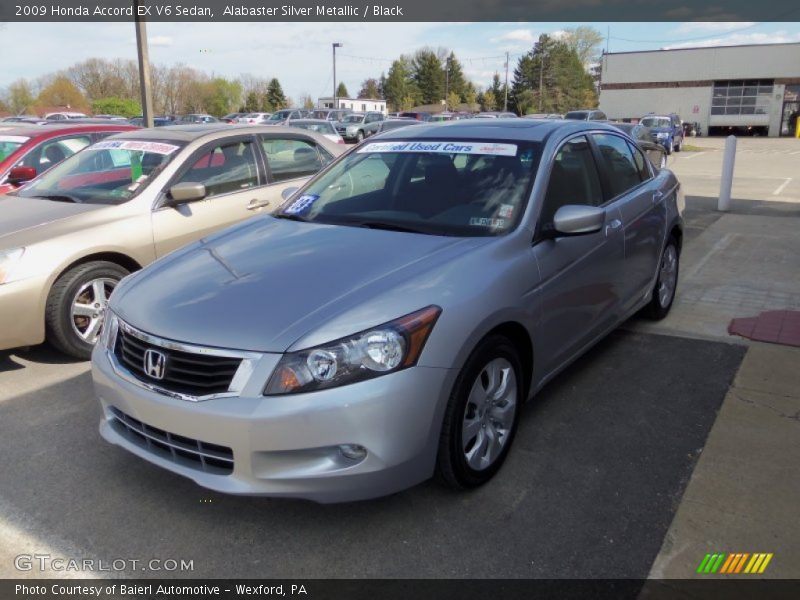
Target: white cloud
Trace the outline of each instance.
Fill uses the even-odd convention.
[[[734,34],[727,36],[704,40],[686,42],[664,46],[663,49],[673,49],[699,47],[709,47],[738,45],[800,42],[800,32],[790,33],[782,30],[770,33],[760,33]]]
[[[495,43],[511,41],[512,42],[527,42],[531,43],[535,41],[534,33],[528,29],[515,29],[490,40]]]
[[[167,47],[173,45],[173,38],[169,36],[160,35],[162,36],[156,36],[148,37],[148,42],[150,46],[159,47]]]
[[[680,25],[671,31],[682,34],[700,32],[723,32],[743,29],[755,25],[755,22],[696,22],[687,22]]]

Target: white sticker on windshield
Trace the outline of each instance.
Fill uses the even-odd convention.
[[[24,143],[26,142],[31,138],[23,136],[5,135],[0,135],[0,142]]]
[[[149,142],[129,140],[108,140],[99,142],[90,147],[89,150],[114,149],[136,151],[141,151],[164,155],[168,155],[179,149],[179,146],[158,142]]]
[[[421,152],[451,154],[455,153],[460,154],[490,155],[503,156],[516,156],[517,150],[517,145],[513,144],[470,141],[403,141],[401,142],[375,142],[367,144],[355,151],[359,153],[416,153]]]
[[[508,204],[501,204],[497,215],[501,218],[511,218],[513,214],[514,210],[514,205]]]
[[[489,227],[499,229],[505,228],[506,224],[506,219],[494,218],[471,217],[469,223],[472,226]]]

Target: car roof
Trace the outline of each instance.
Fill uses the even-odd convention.
[[[139,129],[115,135],[108,139],[121,140],[129,139],[134,140],[150,140],[163,142],[176,141],[189,143],[198,140],[206,139],[211,140],[229,137],[225,134],[241,135],[263,133],[296,135],[300,132],[314,136],[314,132],[302,130],[296,127],[285,126],[231,124],[222,123],[173,125],[154,128]]]
[[[434,124],[422,122],[411,130],[404,128],[393,130],[381,135],[381,140],[407,138],[412,130],[414,139],[486,139],[532,141],[544,141],[555,131],[562,131],[566,134],[576,132],[600,129],[614,130],[615,129],[601,122],[593,122],[547,119],[496,118],[498,119],[471,119],[439,122]]]
[[[290,122],[298,125],[298,123],[303,124],[332,124],[329,120],[321,119],[303,118],[305,119],[295,119]]]
[[[114,131],[142,131],[139,128],[122,121],[117,124],[110,123],[104,124],[91,124],[71,123],[57,124],[45,126],[41,125],[17,126],[13,126],[13,135],[29,137],[30,138],[42,138],[57,137],[69,132],[78,133],[84,133]],[[0,132],[5,128],[0,122]]]

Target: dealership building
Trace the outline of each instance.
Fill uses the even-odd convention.
[[[684,122],[698,123],[702,134],[723,134],[732,130],[741,131],[745,130],[771,136],[794,135],[792,126],[800,109],[800,43],[786,43],[610,53],[603,54],[599,108],[611,119],[636,119],[648,113],[677,113]]]

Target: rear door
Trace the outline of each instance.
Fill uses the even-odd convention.
[[[255,214],[252,208],[265,206],[270,192],[254,136],[238,136],[208,143],[192,154],[182,167],[162,191],[159,204],[152,213],[153,232],[156,254],[160,256],[212,232],[240,221]],[[175,206],[164,206],[163,201],[168,198],[170,186],[184,182],[203,183],[207,194],[204,199]]]
[[[624,232],[625,260],[625,286],[623,310],[626,314],[638,305],[649,292],[665,238],[667,222],[666,199],[658,187],[649,164],[640,149],[622,137],[612,133],[595,133],[593,137],[599,161],[602,166],[606,186],[620,211]]]
[[[300,187],[334,158],[312,139],[301,134],[277,134],[263,133],[259,135],[261,149],[266,160],[269,183],[265,196],[268,202],[270,210],[274,210],[283,202],[282,193],[284,189],[295,187]]]
[[[542,301],[537,337],[549,349],[541,354],[548,357],[543,373],[549,373],[563,365],[584,347],[617,323],[620,317],[624,280],[624,247],[622,223],[617,203],[606,199],[591,144],[584,134],[566,141],[557,152],[550,173],[547,192],[538,218],[533,251],[540,268],[541,282],[537,292]],[[605,223],[601,231],[583,235],[561,236],[554,232],[553,218],[558,209],[565,205],[604,206],[606,213]]]

